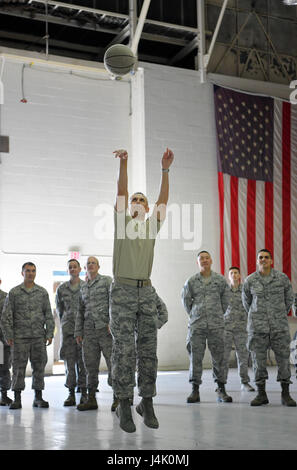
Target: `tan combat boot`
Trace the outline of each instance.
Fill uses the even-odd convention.
[[[142,398],[141,402],[136,406],[136,411],[142,416],[144,420],[144,424],[149,427],[152,428],[156,429],[160,426],[159,425],[158,421],[154,413],[152,398]]]
[[[289,383],[283,382],[281,382],[282,393],[281,394],[281,401],[282,405],[292,407],[296,407],[296,401],[292,399],[292,398],[289,393]]]
[[[76,404],[75,394],[75,390],[73,389],[69,389],[69,394],[66,400],[65,400],[63,405],[66,406],[75,406]]]
[[[13,402],[12,401],[7,395],[7,391],[2,389],[1,394],[0,406],[4,406],[9,405]]]
[[[252,406],[260,406],[266,404],[270,403],[269,402],[265,389],[265,383],[263,384],[257,385],[258,393],[256,397],[254,398],[250,404]]]
[[[200,402],[199,385],[197,385],[193,383],[192,386],[192,392],[187,398],[187,403],[191,403]]]
[[[232,401],[232,397],[228,395],[227,394],[225,388],[225,384],[218,382],[218,388],[216,389],[217,395],[217,400],[218,402],[231,403]]]
[[[21,391],[14,391],[14,401],[10,404],[9,409],[18,409],[22,408],[21,397]]]
[[[96,398],[96,392],[93,390],[89,390],[88,397],[87,401],[84,403],[80,403],[77,407],[78,410],[81,411],[94,410],[98,409],[98,406]]]
[[[119,404],[116,409],[116,415],[119,417],[120,421],[120,427],[126,432],[131,433],[136,431],[136,427],[133,421],[131,410],[130,399],[128,398],[126,399],[121,399],[119,400]]]
[[[33,407],[44,408],[49,408],[49,404],[47,401],[43,400],[42,395],[42,391],[40,390],[35,390],[35,395],[33,403]]]

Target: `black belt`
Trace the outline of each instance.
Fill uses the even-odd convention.
[[[120,283],[122,284],[129,285],[135,287],[141,288],[143,287],[147,287],[152,285],[150,279],[144,280],[131,279],[119,277],[118,277],[114,279],[116,280],[115,281]]]

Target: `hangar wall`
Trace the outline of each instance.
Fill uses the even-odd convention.
[[[156,245],[152,281],[169,310],[169,321],[159,332],[158,356],[160,369],[188,369],[188,359],[185,347],[187,331],[187,316],[181,304],[180,295],[184,282],[197,271],[196,254],[199,249],[207,249],[213,256],[213,269],[219,271],[219,241],[216,154],[212,83],[200,84],[198,72],[151,64],[142,64],[142,77],[130,85],[129,80],[111,81],[104,72],[84,73],[71,72],[61,66],[54,69],[38,66],[26,66],[14,60],[6,62],[4,70],[5,102],[1,107],[1,134],[10,136],[10,154],[1,154],[0,175],[0,270],[3,291],[21,283],[20,266],[29,259],[36,263],[38,272],[36,282],[48,289],[54,306],[53,283],[67,279],[64,275],[69,251],[76,248],[80,251],[82,266],[88,255],[99,256],[102,274],[111,274],[112,240],[109,221],[101,207],[113,206],[118,165],[111,152],[117,148],[127,148],[130,153],[130,190],[145,186],[151,204],[157,199],[160,179],[160,160],[167,145],[175,152],[175,160],[170,171],[170,195],[167,220],[160,233]],[[48,374],[52,371],[53,351],[49,350]],[[208,351],[204,361],[205,367],[210,367],[210,359]]]

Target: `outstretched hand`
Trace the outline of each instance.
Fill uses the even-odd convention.
[[[168,169],[171,165],[174,159],[174,154],[171,149],[166,148],[166,150],[163,155],[161,163],[163,169]]]
[[[118,149],[120,150],[115,150],[113,153],[115,154],[115,158],[117,158],[117,157],[121,159],[126,160],[128,158],[128,154],[126,150],[122,149]]]

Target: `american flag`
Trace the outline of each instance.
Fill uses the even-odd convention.
[[[220,255],[221,273],[225,276],[230,266],[240,266],[242,279],[256,270],[256,254],[259,249],[266,248],[271,251],[275,268],[287,274],[291,281],[295,292],[297,292],[297,106],[273,98],[246,94],[215,86],[214,96],[217,138],[219,206],[220,214]]]

